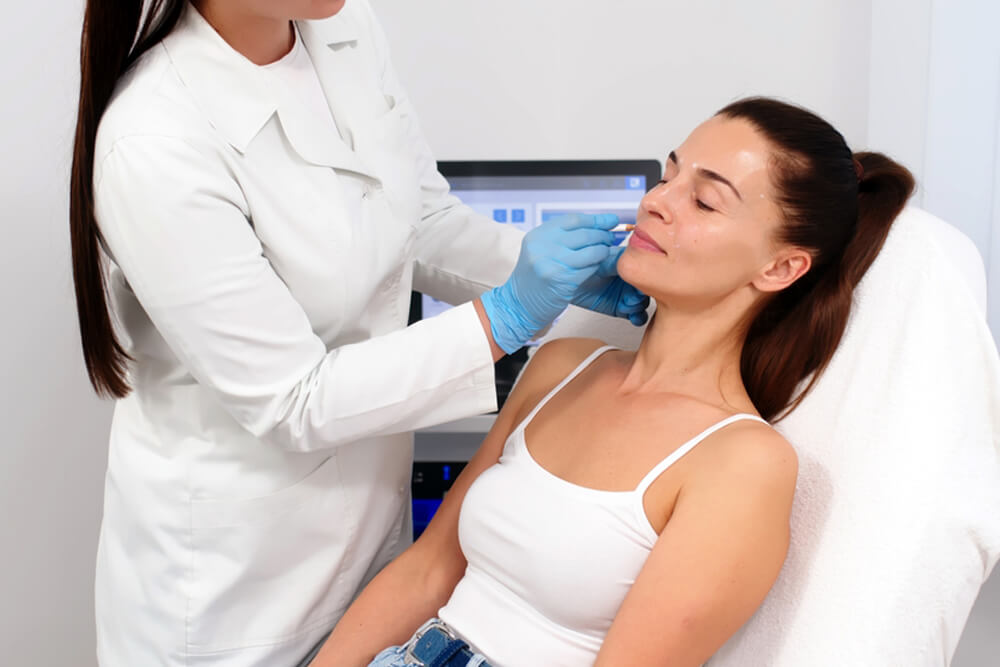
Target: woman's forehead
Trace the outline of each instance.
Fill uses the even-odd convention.
[[[698,126],[675,151],[680,167],[709,170],[719,174],[735,185],[745,199],[749,196],[756,198],[772,193],[769,172],[772,150],[765,138],[747,121],[716,116]]]

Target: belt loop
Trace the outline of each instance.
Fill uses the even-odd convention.
[[[427,667],[445,667],[453,657],[463,650],[468,645],[463,641],[455,639],[450,639],[443,649]]]

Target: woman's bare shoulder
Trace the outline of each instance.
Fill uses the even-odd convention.
[[[602,340],[591,338],[560,338],[548,342],[538,348],[532,357],[519,378],[510,399],[518,403],[518,412],[524,413],[528,411],[593,352],[606,344]]]
[[[604,341],[594,338],[568,337],[550,341],[539,347],[525,371],[526,378],[529,371],[537,375],[558,375],[560,379],[571,372],[592,353],[606,344]]]
[[[794,488],[798,470],[798,457],[792,444],[772,426],[755,420],[742,420],[725,428],[714,434],[713,461],[705,467],[713,472],[710,477],[716,481],[728,484],[734,479],[751,480],[758,485],[781,489]]]

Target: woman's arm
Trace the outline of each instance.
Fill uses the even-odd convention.
[[[668,664],[674,667],[696,667],[702,665],[758,608],[776,579],[786,556],[789,540],[789,521],[797,473],[797,460],[793,448],[775,431],[756,422],[732,426],[701,445],[712,445],[697,473],[681,487],[673,513],[613,622],[596,662],[597,667],[648,664]]]
[[[562,339],[547,344],[539,349],[516,385],[480,448],[457,479],[426,529],[415,543],[375,577],[347,611],[314,661],[311,667],[357,667],[368,664],[377,652],[389,646],[404,643],[424,621],[435,616],[448,599],[465,570],[466,562],[458,541],[458,517],[466,492],[477,477],[500,458],[505,441],[516,426],[549,390],[571,371],[584,357],[600,345],[600,341],[588,339]]]

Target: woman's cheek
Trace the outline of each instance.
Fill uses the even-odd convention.
[[[681,243],[675,228],[672,227],[667,230],[666,234],[668,241],[668,247],[664,249],[669,253],[673,250],[679,249],[681,247]]]

